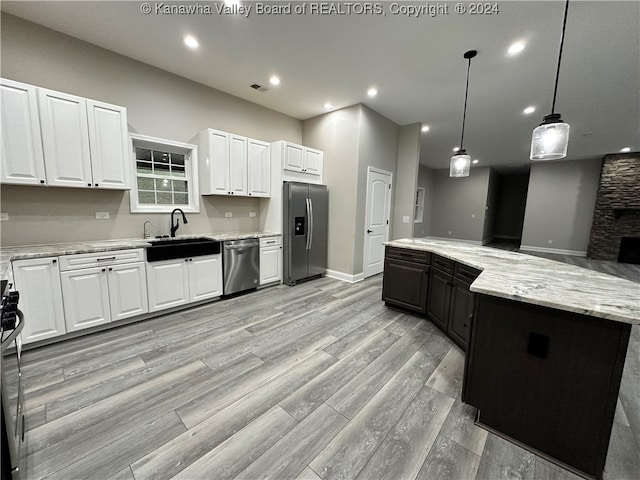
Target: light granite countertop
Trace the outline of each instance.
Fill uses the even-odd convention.
[[[143,248],[149,246],[153,238],[147,239],[125,239],[75,242],[65,243],[32,245],[9,247],[3,247],[0,251],[0,279],[7,279],[11,261],[16,260],[67,255],[85,253],[93,253],[125,249]],[[205,238],[220,241],[277,236],[281,234],[272,232],[226,232],[224,233],[214,233],[179,235],[175,236],[175,240],[190,238]]]
[[[479,293],[553,308],[631,324],[640,324],[640,284],[632,281],[544,258],[453,241],[424,239],[402,239],[385,243],[385,245],[431,252],[483,271],[471,285],[471,291]]]

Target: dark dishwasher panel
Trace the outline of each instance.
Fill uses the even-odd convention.
[[[223,245],[224,295],[228,295],[255,288],[259,285],[260,272],[259,259],[259,240],[256,238],[249,239],[225,241]]]

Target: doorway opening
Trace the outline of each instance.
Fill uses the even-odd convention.
[[[521,243],[530,172],[528,168],[497,170],[493,187],[495,198],[495,209],[489,237],[490,241],[486,246],[507,250],[518,251]]]

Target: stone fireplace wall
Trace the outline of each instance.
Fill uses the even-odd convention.
[[[587,255],[593,259],[610,260],[617,260],[621,237],[625,236],[640,237],[640,152],[621,154],[613,154],[604,156],[594,213]]]

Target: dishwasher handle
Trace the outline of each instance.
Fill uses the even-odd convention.
[[[242,240],[226,241],[224,243],[224,250],[233,250],[242,249],[250,247],[259,247],[259,241],[256,237],[251,239]]]

